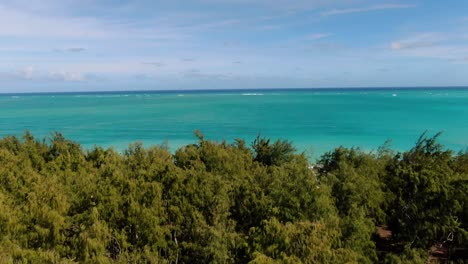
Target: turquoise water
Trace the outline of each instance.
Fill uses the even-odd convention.
[[[340,145],[361,147],[366,150],[374,150],[388,139],[392,140],[392,147],[398,150],[410,149],[421,133],[427,130],[432,134],[442,130],[441,142],[451,149],[460,150],[468,147],[468,89],[366,89],[300,90],[210,91],[143,92],[90,93],[0,95],[0,136],[21,134],[28,129],[36,136],[45,137],[52,131],[60,131],[67,137],[79,142],[88,148],[95,144],[107,147],[112,146],[121,151],[131,142],[142,141],[146,146],[167,141],[173,150],[182,145],[197,142],[192,131],[199,129],[207,138],[217,140],[241,138],[250,143],[259,132],[265,137],[290,139],[300,150],[306,150],[311,157],[315,157]]]

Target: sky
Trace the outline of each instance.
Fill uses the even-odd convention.
[[[379,87],[447,86],[468,86],[468,1],[464,0],[288,0],[114,0],[0,0],[0,93],[29,92],[136,90],[284,88]]]

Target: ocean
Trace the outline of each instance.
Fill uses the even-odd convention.
[[[456,151],[468,148],[468,89],[457,88],[367,89],[310,89],[167,91],[20,94],[0,94],[0,136],[22,135],[27,129],[39,138],[48,137],[52,131],[60,131],[68,138],[80,143],[86,148],[91,148],[95,145],[123,150],[132,142],[141,141],[146,146],[168,143],[172,151],[183,145],[198,142],[193,131],[200,130],[207,139],[232,142],[236,137],[251,143],[258,135],[274,139],[286,139],[291,141],[299,151],[305,151],[310,158],[314,159],[338,146],[358,147],[368,151],[374,151],[389,139],[391,148],[400,151],[409,150],[425,130],[431,135],[441,131],[440,143]]]

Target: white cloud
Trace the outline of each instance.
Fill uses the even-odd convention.
[[[421,33],[402,39],[391,42],[389,46],[390,50],[394,51],[394,54],[410,57],[414,57],[433,58],[454,61],[461,61],[468,55],[468,44],[464,41],[465,37],[465,34],[449,33],[441,33],[432,32],[428,33]]]
[[[80,73],[64,72],[51,72],[49,75],[50,78],[54,80],[64,81],[69,82],[80,82],[85,80],[85,76],[84,75]]]
[[[396,9],[401,9],[414,8],[415,6],[416,5],[400,4],[380,4],[382,5],[377,5],[365,7],[355,8],[338,9],[334,9],[327,11],[321,13],[322,16],[328,16],[339,15],[355,13],[359,13],[366,12],[383,10]]]
[[[245,23],[245,21],[241,19],[226,19],[224,20],[214,21],[206,23],[201,23],[195,24],[185,27],[179,27],[185,29],[198,31],[202,30],[206,30],[213,29],[229,27]]]
[[[82,72],[75,72],[63,70],[58,71],[36,70],[33,66],[28,66],[20,69],[5,71],[0,71],[0,81],[29,81],[41,83],[42,82],[55,81],[74,82],[78,82],[92,80],[96,80],[100,79],[98,74],[90,74]]]
[[[175,39],[180,40],[188,37],[187,33],[172,27],[148,23],[141,25],[136,25],[119,18],[103,18],[68,16],[63,16],[59,14],[41,15],[26,12],[20,9],[8,8],[0,4],[0,36],[28,38],[40,38],[83,39],[105,39],[114,38],[127,40],[128,39],[136,38],[152,40],[164,40]],[[224,20],[222,23],[230,23]],[[208,26],[217,26],[215,25],[205,25]]]
[[[313,40],[317,40],[321,39],[326,38],[332,35],[333,34],[323,33],[319,33],[315,34],[312,34],[306,37],[309,39]]]
[[[85,48],[79,47],[74,47],[70,48],[67,48],[66,51],[73,52],[81,52],[86,50]]]
[[[254,28],[257,30],[264,31],[273,30],[277,30],[282,28],[282,26],[278,25],[261,25],[263,26],[258,26]]]
[[[23,79],[31,80],[33,77],[34,72],[34,68],[30,66],[27,67],[18,71],[18,76],[22,78]]]
[[[285,10],[289,11],[292,10],[296,10],[318,8],[324,7],[332,5],[337,5],[345,3],[350,2],[349,0],[336,0],[332,1],[326,0],[254,0],[256,1],[248,0],[200,0],[198,1],[213,4],[220,4],[227,5],[225,4],[247,5],[250,7],[254,6],[277,10]]]
[[[93,19],[87,18],[56,18],[39,16],[14,9],[7,8],[0,6],[0,36],[33,37],[48,37],[52,36],[67,37],[103,37],[108,34],[103,30],[98,30],[97,22]]]
[[[32,66],[28,66],[23,68],[15,70],[10,71],[6,71],[0,72],[0,80],[5,81],[5,80],[9,81],[16,80],[31,80],[36,77],[36,72]]]
[[[0,72],[0,79],[5,80],[12,80],[21,81],[37,79],[40,75],[35,69],[33,66],[26,66],[26,67],[14,70],[12,70]]]
[[[446,40],[451,37],[446,34],[430,32],[428,33],[421,33],[402,39],[390,42],[390,48],[393,50],[416,49],[418,48],[429,47]]]
[[[165,66],[165,64],[161,62],[144,62],[141,64],[148,65],[155,67],[161,67]]]
[[[390,48],[394,50],[409,49],[413,49],[417,48],[433,46],[434,44],[431,42],[413,42],[407,43],[397,42],[393,42],[390,44]]]
[[[403,56],[414,57],[431,58],[448,60],[453,61],[459,61],[466,57],[466,54],[468,54],[468,46],[460,45],[450,45],[446,45],[430,46],[417,48],[413,49],[400,50],[398,54]]]
[[[184,58],[182,59],[181,60],[181,61],[186,62],[193,62],[197,60],[193,58]]]
[[[320,42],[309,45],[308,45],[303,49],[308,52],[310,51],[329,52],[333,52],[334,54],[339,51],[343,51],[347,48],[343,45],[338,43],[332,42]]]
[[[73,47],[69,48],[63,48],[65,49],[59,48],[53,49],[53,51],[58,52],[72,52],[76,53],[86,51],[86,48],[80,47]]]

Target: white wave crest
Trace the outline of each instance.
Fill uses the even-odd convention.
[[[265,94],[259,93],[242,93],[243,96],[261,96]]]

